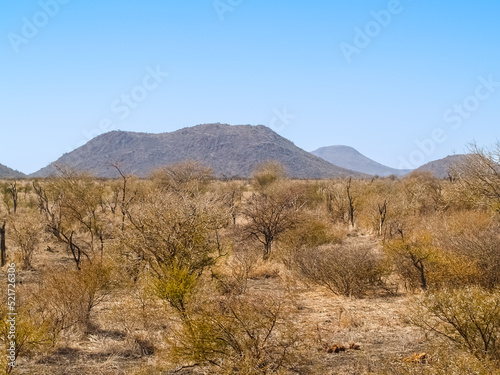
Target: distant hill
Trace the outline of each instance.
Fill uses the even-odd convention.
[[[279,161],[285,166],[289,175],[295,178],[322,178],[347,176],[364,177],[363,174],[335,166],[299,148],[267,127],[261,125],[257,126],[245,125],[234,126],[222,124],[206,124],[182,129],[168,133],[154,134],[118,131],[114,131],[98,136],[79,148],[64,155],[55,162],[33,174],[32,177],[47,177],[56,173],[56,165],[68,166],[78,171],[85,171],[99,177],[117,177],[117,172],[109,163],[119,163],[124,172],[143,177],[148,176],[153,170],[166,165],[188,160],[198,160],[212,167],[217,176],[236,177],[250,177],[253,169],[258,163],[271,160]]]
[[[447,178],[450,168],[453,164],[458,163],[465,160],[466,155],[460,154],[448,156],[442,159],[432,161],[422,166],[415,170],[415,172],[430,172],[435,176],[439,178]]]
[[[0,178],[24,178],[27,176],[22,173],[16,170],[10,169],[12,168],[7,167],[2,164],[0,164]]]
[[[340,167],[371,175],[377,175],[383,177],[394,175],[401,176],[410,172],[412,170],[404,170],[391,168],[381,164],[365,156],[352,147],[339,145],[337,146],[331,146],[319,148],[311,153],[331,163]]]

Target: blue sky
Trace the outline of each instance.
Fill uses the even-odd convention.
[[[474,140],[480,145],[489,146],[499,138],[500,102],[500,3],[491,1],[462,2],[419,0],[364,1],[340,0],[335,1],[193,0],[148,0],[144,1],[116,0],[97,2],[70,0],[0,2],[0,163],[27,173],[34,172],[102,132],[115,129],[148,132],[166,132],[202,123],[265,124],[309,152],[324,145],[348,144],[371,158],[393,167],[409,167],[465,150],[466,144]]]

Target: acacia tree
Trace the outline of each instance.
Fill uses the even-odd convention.
[[[44,214],[48,230],[60,241],[66,244],[75,262],[77,269],[80,269],[81,263],[84,257],[90,261],[99,253],[102,259],[104,248],[106,221],[102,213],[99,209],[102,203],[103,187],[89,176],[82,174],[77,174],[71,170],[60,169],[61,176],[47,181],[43,185],[36,181],[33,184],[39,203],[40,212]]]
[[[292,190],[285,184],[263,193],[254,193],[248,202],[247,207],[243,210],[243,214],[247,221],[243,228],[246,233],[260,242],[264,246],[263,259],[266,260],[270,257],[273,242],[278,239],[281,234],[295,225],[297,221],[297,216],[300,206],[299,200],[300,195]]]
[[[19,199],[18,192],[17,181],[14,180],[13,182],[7,184],[2,187],[3,200],[7,208],[9,215],[11,212],[11,207],[12,207],[14,215],[17,211],[18,203]]]

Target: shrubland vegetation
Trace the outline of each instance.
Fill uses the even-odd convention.
[[[116,166],[117,180],[101,180],[60,167],[58,178],[1,182],[0,230],[2,247],[2,274],[7,285],[7,267],[16,263],[17,367],[12,370],[2,356],[2,372],[24,374],[187,374],[194,373],[233,374],[499,374],[500,354],[500,149],[486,150],[475,148],[465,162],[451,170],[448,180],[439,180],[428,174],[412,174],[403,178],[344,179],[311,181],[288,180],[284,168],[275,162],[259,166],[249,181],[224,181],[214,178],[210,169],[195,161],[174,165],[154,172],[149,179],[137,179]],[[9,329],[5,286],[0,311],[0,341],[8,347]]]

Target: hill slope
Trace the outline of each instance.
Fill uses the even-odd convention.
[[[262,161],[275,160],[284,164],[290,176],[296,178],[321,178],[347,176],[363,177],[362,174],[335,166],[299,148],[267,127],[245,125],[233,126],[221,124],[205,124],[178,130],[170,133],[153,134],[118,131],[113,131],[96,137],[83,146],[61,157],[55,162],[33,174],[34,177],[46,177],[56,173],[55,165],[66,165],[78,171],[87,171],[98,177],[117,177],[117,173],[109,163],[119,163],[124,172],[143,177],[162,166],[187,160],[199,160],[212,167],[217,176],[237,177],[249,177],[254,167]]]
[[[2,164],[0,164],[0,178],[23,178],[27,176],[22,173],[7,167]]]
[[[432,161],[422,166],[415,170],[415,172],[430,172],[435,176],[439,178],[445,178],[449,177],[448,172],[451,166],[452,165],[461,161],[465,159],[465,155],[461,154],[457,154],[459,155],[454,155],[448,156],[442,159]]]
[[[409,173],[411,170],[403,170],[391,168],[381,164],[365,156],[352,147],[338,145],[340,146],[333,146],[323,147],[311,152],[313,154],[331,163],[340,167],[372,175],[378,175],[384,177],[392,175],[396,175],[400,176]]]

